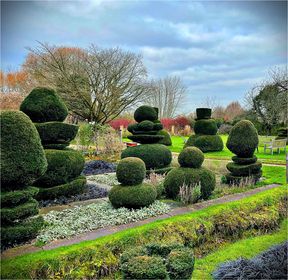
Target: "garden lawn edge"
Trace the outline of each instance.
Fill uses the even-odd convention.
[[[208,255],[201,259],[196,259],[194,269],[192,276],[192,279],[203,279],[208,280],[213,278],[211,274],[216,270],[218,266],[225,262],[235,260],[241,257],[250,259],[273,246],[281,243],[287,240],[287,232],[288,220],[286,219],[282,222],[280,230],[274,233],[270,234],[262,235],[245,239],[240,240],[232,244],[227,245],[213,253]],[[253,250],[250,249],[253,248]]]
[[[102,270],[102,265],[109,268],[109,273],[117,270],[119,262],[117,257],[123,250],[136,245],[141,245],[153,240],[157,242],[157,238],[163,241],[168,237],[170,241],[179,241],[180,236],[185,235],[189,238],[198,240],[198,236],[193,233],[189,225],[199,225],[204,224],[208,232],[213,225],[211,221],[217,218],[221,220],[223,213],[231,216],[238,225],[241,220],[234,219],[235,214],[241,213],[242,219],[252,213],[263,210],[268,209],[268,214],[264,215],[258,222],[265,221],[265,225],[270,222],[266,220],[267,217],[271,218],[271,224],[277,228],[283,217],[281,217],[279,208],[281,203],[283,204],[287,198],[287,186],[280,187],[268,190],[237,201],[211,206],[199,211],[180,215],[157,221],[135,228],[126,230],[90,241],[86,241],[69,246],[64,246],[56,249],[28,254],[8,259],[2,260],[2,264],[1,279],[7,279],[40,278],[48,278],[60,273],[63,269],[62,265],[67,265],[71,270],[73,265],[79,270],[82,265],[100,262],[99,267],[93,267],[96,274],[96,269]],[[264,230],[270,231],[268,226],[267,230],[264,225]],[[77,278],[75,274],[73,278]]]

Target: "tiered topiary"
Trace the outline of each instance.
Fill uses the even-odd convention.
[[[288,128],[282,127],[284,128],[279,128],[278,131],[278,137],[277,135],[276,140],[287,139],[286,144],[288,144],[288,136],[287,134]]]
[[[138,208],[147,206],[153,203],[157,196],[157,192],[154,186],[148,184],[144,184],[143,181],[146,175],[146,171],[145,164],[141,159],[134,157],[127,157],[129,158],[122,159],[118,165],[116,170],[116,174],[118,181],[122,184],[113,187],[109,193],[109,199],[113,206],[117,208],[121,207],[134,208]]]
[[[84,158],[81,153],[68,148],[70,141],[74,139],[78,130],[78,126],[64,123],[63,122],[68,114],[67,107],[53,89],[47,88],[34,88],[31,92],[24,100],[20,106],[20,110],[27,114],[34,123],[40,136],[42,144],[46,150],[45,152],[48,163],[48,171],[33,184],[39,188],[39,192],[37,196],[37,200],[52,199],[61,196],[69,196],[83,192],[86,182],[85,176],[80,176],[84,166]]]
[[[232,184],[239,184],[243,178],[250,177],[253,183],[256,183],[260,178],[262,174],[261,169],[262,165],[261,162],[257,161],[257,157],[253,154],[258,145],[258,135],[257,130],[254,126],[253,123],[247,120],[242,120],[237,123],[231,130],[226,145],[229,150],[236,155],[231,158],[233,162],[229,162],[226,167],[231,173],[226,175],[227,183]]]
[[[137,247],[123,253],[120,258],[120,268],[122,272],[123,279],[190,279],[194,268],[194,263],[195,261],[193,251],[189,248],[177,243],[173,244],[162,244],[152,243],[154,244],[149,244],[143,247]]]
[[[165,136],[162,131],[163,126],[158,119],[158,109],[148,106],[141,106],[134,112],[134,117],[137,122],[128,126],[128,131],[134,134],[127,137],[133,141],[143,144],[138,146],[133,147],[129,147],[122,152],[121,158],[132,157],[137,157],[143,160],[146,166],[147,171],[153,169],[157,172],[166,172],[170,170],[169,166],[172,160],[172,154],[170,150],[165,146],[163,144],[159,144],[159,141],[165,141],[166,146],[168,144],[167,139],[167,135]]]
[[[201,198],[206,199],[210,196],[215,187],[216,182],[215,179],[215,174],[209,170],[201,166],[204,160],[204,156],[201,150],[195,147],[186,147],[179,155],[178,160],[180,167],[172,170],[168,173],[165,179],[164,184],[166,195],[170,198],[176,199],[179,194],[180,188],[184,184],[191,187],[196,187],[199,183],[201,187]]]
[[[17,111],[5,111],[0,113],[1,131],[1,227],[1,247],[4,248],[34,238],[43,224],[43,217],[25,220],[27,218],[38,214],[38,202],[33,198],[38,193],[38,189],[30,185],[46,171],[47,163],[39,135],[35,127],[29,118],[24,113]]]
[[[202,152],[219,151],[223,150],[224,147],[222,139],[219,135],[216,135],[218,130],[216,122],[214,119],[211,119],[211,108],[197,108],[196,110],[197,118],[194,125],[194,129],[195,135],[190,136],[185,145],[185,147],[194,146],[199,148]]]

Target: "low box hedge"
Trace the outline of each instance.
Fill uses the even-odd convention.
[[[168,243],[177,242],[197,249],[209,242],[211,243],[210,251],[220,246],[219,241],[225,242],[234,241],[245,236],[253,236],[276,230],[287,214],[287,187],[283,186],[262,192],[247,198],[224,204],[212,206],[202,210],[157,221],[138,227],[126,230],[94,240],[84,242],[47,251],[43,251],[8,259],[2,261],[2,279],[31,278],[36,279],[59,278],[98,278],[110,275],[119,270],[119,255],[127,249],[153,242]]]

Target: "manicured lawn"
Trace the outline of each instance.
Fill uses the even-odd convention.
[[[194,271],[192,277],[194,279],[212,279],[211,273],[222,263],[228,261],[235,260],[241,257],[250,259],[273,246],[279,244],[283,242],[287,239],[287,228],[288,224],[287,219],[282,222],[280,230],[274,233],[250,238],[238,241],[233,244],[225,246],[225,247],[201,259],[196,259]]]

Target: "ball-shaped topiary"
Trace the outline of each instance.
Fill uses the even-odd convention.
[[[3,189],[8,190],[20,189],[32,183],[46,171],[47,163],[39,135],[35,127],[29,118],[23,112],[17,111],[4,111],[0,113],[1,131],[1,185]]]
[[[178,157],[178,161],[181,167],[186,167],[199,168],[202,164],[204,160],[204,155],[202,151],[196,147],[188,147],[181,151],[181,152]]]
[[[216,135],[217,131],[218,130],[217,125],[214,119],[200,119],[202,120],[197,120],[194,125],[194,130],[195,134],[212,135]]]
[[[134,119],[139,123],[145,120],[153,121],[157,120],[158,116],[158,115],[157,111],[153,107],[145,105],[143,105],[136,109],[134,113]]]
[[[153,130],[154,126],[154,123],[148,120],[145,120],[139,123],[138,124],[138,130],[143,131],[149,131]]]
[[[253,123],[247,120],[241,120],[243,121],[239,121],[236,125],[234,125],[230,132],[226,145],[228,149],[239,157],[245,158],[252,157],[256,148],[257,148],[259,142],[257,130],[253,124]]]
[[[42,87],[38,87],[33,89],[29,95],[25,98],[20,107],[20,110],[27,114],[33,122],[40,122],[59,121],[63,121],[68,114],[68,110],[65,104],[60,97],[56,93],[54,89]]]
[[[191,136],[190,136],[185,145],[184,148],[191,146],[194,146],[200,149],[202,152],[219,151],[223,150],[224,145],[222,139],[219,135],[193,135]]]
[[[120,183],[127,186],[136,185],[142,183],[146,175],[146,170],[145,163],[140,158],[132,157],[129,157],[122,159],[117,166],[116,173],[117,178]]]
[[[197,108],[196,111],[196,115],[198,120],[201,119],[210,119],[211,117],[212,112],[211,108]]]
[[[172,154],[170,150],[165,146],[160,144],[145,144],[134,147],[130,147],[124,150],[121,155],[121,158],[134,157],[140,158],[144,161],[147,170],[151,169],[155,169],[162,168],[169,166],[172,160]]]
[[[121,207],[132,208],[139,208],[143,207],[148,206],[154,202],[157,196],[157,192],[154,186],[153,185],[145,184],[139,184],[141,185],[129,186],[115,186],[110,190],[109,195],[109,199],[113,206],[117,208]]]

